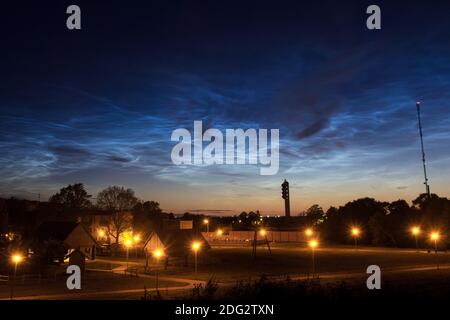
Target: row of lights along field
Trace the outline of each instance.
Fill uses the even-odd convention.
[[[312,238],[315,233],[310,227],[305,230],[305,235],[309,238],[308,245],[312,253],[312,263],[313,277],[315,273],[315,251],[319,245],[319,240],[316,238]],[[201,248],[202,244],[198,240],[191,243],[191,249],[193,250],[195,259],[195,278],[197,279],[198,274],[197,261],[197,255]],[[14,280],[16,277],[18,265],[24,260],[24,256],[19,253],[16,253],[11,256],[11,261],[14,265]],[[140,237],[138,235],[133,237],[133,239],[127,239],[123,242],[127,250],[127,270],[128,268],[128,258],[129,248],[131,248],[133,244],[140,241]],[[417,251],[419,250],[418,243],[418,238],[422,233],[420,226],[415,226],[410,229],[411,234],[415,237]],[[437,252],[437,242],[441,236],[438,231],[431,231],[429,234],[429,238],[434,244],[436,254]],[[357,240],[361,234],[361,230],[357,227],[352,227],[350,230],[350,235],[354,238],[355,244],[355,249],[357,249]],[[155,249],[152,254],[159,265],[160,258],[164,256],[164,251],[161,249]],[[261,236],[266,236],[267,232],[265,229],[260,229],[259,232]],[[156,288],[158,291],[158,268],[156,268]],[[216,233],[221,236],[224,232],[219,228]],[[12,291],[11,293],[11,299],[12,297]]]

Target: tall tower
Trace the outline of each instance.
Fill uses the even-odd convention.
[[[418,119],[419,132],[421,145],[422,156],[422,160],[424,176],[424,183],[426,190],[427,197],[430,198],[430,188],[428,182],[426,167],[425,153],[424,148],[423,138],[422,129],[421,119],[420,108],[420,102],[416,102],[417,113]]]
[[[281,186],[282,188],[282,197],[285,201],[285,215],[286,217],[290,217],[290,209],[289,190],[289,184],[285,179]]]

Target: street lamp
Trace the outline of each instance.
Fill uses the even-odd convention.
[[[439,262],[437,252],[437,241],[439,240],[440,236],[439,232],[435,231],[433,231],[432,233],[431,231],[430,238],[433,242],[434,240],[435,251],[437,267],[438,270],[439,268]]]
[[[131,246],[132,248],[132,240],[130,239],[126,239],[128,240],[125,240],[126,253],[127,269],[128,272],[129,264],[129,250]]]
[[[439,240],[440,236],[439,232],[435,231],[433,231],[432,233],[431,231],[430,238],[433,242],[434,240],[435,249],[435,253],[437,253],[437,241]]]
[[[308,244],[311,249],[312,253],[312,272],[314,278],[315,272],[315,248],[318,247],[318,241],[314,239],[312,240],[310,240]]]
[[[158,292],[158,274],[159,260],[163,255],[164,254],[162,250],[158,249],[156,249],[153,253],[153,255],[156,260],[156,282],[155,286],[156,288],[156,292]]]
[[[99,239],[103,239],[106,235],[105,231],[103,229],[99,229],[97,232],[98,236]]]
[[[140,242],[141,238],[142,237],[138,234],[137,234],[133,237],[133,241],[135,244],[138,244]],[[135,248],[135,255],[137,259],[138,257],[138,246],[136,245]]]
[[[261,229],[260,231],[260,235],[263,236],[267,235],[265,234],[267,233],[265,229]]]
[[[414,237],[415,237],[416,247],[417,252],[419,251],[418,242],[418,236],[421,232],[421,230],[419,226],[415,226],[411,228],[411,232]]]
[[[311,237],[313,234],[314,233],[312,229],[311,228],[307,228],[305,231],[305,235],[308,237]]]
[[[197,280],[197,254],[201,247],[201,243],[197,241],[194,241],[191,246],[193,251],[194,251],[195,259],[195,277]]]
[[[351,232],[351,233],[354,238],[355,245],[355,249],[357,249],[357,238],[359,237],[360,233],[360,229],[356,227],[352,227]]]
[[[203,222],[206,228],[206,232],[209,232],[209,220],[208,219],[204,219]]]
[[[218,229],[217,231],[217,235],[220,236],[223,234],[223,230],[222,229]]]
[[[11,301],[13,298],[13,294],[14,290],[13,285],[14,287],[14,283],[16,280],[16,276],[18,264],[23,261],[23,256],[17,253],[11,257],[11,261],[14,263],[14,277],[12,282],[11,283],[11,293],[10,297]]]

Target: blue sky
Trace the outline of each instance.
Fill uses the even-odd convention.
[[[450,23],[447,16],[449,6],[444,3],[412,2],[407,6],[395,1],[379,3],[382,10],[382,30],[370,31],[365,28],[367,2],[345,2],[317,1],[308,5],[296,2],[251,1],[247,2],[174,2],[168,5],[137,1],[133,5],[115,0],[108,6],[81,1],[82,31],[65,30],[65,1],[52,6],[44,5],[17,9],[12,3],[2,30],[7,32],[1,54],[2,72],[0,95],[0,195],[33,198],[41,192],[43,200],[68,183],[83,182],[93,195],[108,185],[115,184],[133,188],[141,199],[159,201],[164,210],[178,212],[197,209],[241,211],[257,209],[271,215],[284,211],[279,186],[285,177],[291,183],[292,211],[297,213],[315,203],[328,207],[366,196],[388,201],[403,198],[409,201],[423,191],[415,101],[421,100],[426,149],[432,192],[449,197],[450,119]],[[260,176],[257,166],[174,166],[170,160],[172,130],[184,127],[193,131],[193,120],[202,120],[205,128],[280,128],[280,170],[276,176]]]

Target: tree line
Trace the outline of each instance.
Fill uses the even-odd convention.
[[[94,203],[92,195],[89,195],[82,183],[78,183],[61,188],[59,192],[53,195],[49,198],[49,202],[58,205],[68,211],[78,210],[78,211],[101,210],[105,211],[105,217],[103,223],[104,230],[108,237],[112,238],[114,244],[118,245],[123,234],[131,230],[141,230],[148,226],[149,223],[153,223],[153,227],[160,227],[163,220],[173,218],[173,214],[164,213],[161,209],[159,203],[155,201],[144,201],[137,198],[135,194],[134,190],[120,186],[109,186],[98,193]]]
[[[224,217],[209,217],[209,230],[213,231],[224,226],[229,226],[235,230],[246,230],[258,228],[267,228],[291,230],[300,230],[311,227],[315,229],[320,235],[321,239],[336,243],[351,243],[352,237],[348,234],[351,227],[356,226],[362,230],[358,243],[385,246],[411,246],[415,245],[410,232],[413,226],[420,226],[423,231],[420,241],[423,247],[429,231],[434,230],[439,231],[442,236],[441,245],[445,245],[448,241],[448,232],[450,228],[450,199],[434,194],[421,194],[409,204],[404,200],[400,199],[392,202],[381,201],[371,198],[363,198],[352,201],[338,207],[331,206],[326,212],[317,203],[297,216],[285,217],[263,216],[259,211],[243,212],[239,215]],[[76,183],[62,188],[57,193],[50,197],[49,202],[67,211],[79,211],[100,210],[106,212],[104,224],[105,230],[113,243],[119,244],[121,235],[128,230],[146,230],[158,228],[162,228],[164,220],[175,218],[173,213],[164,213],[157,201],[144,201],[137,198],[133,190],[119,186],[110,186],[99,192],[95,198],[87,192],[82,183]],[[194,227],[201,231],[206,231],[206,227],[203,223],[205,216],[186,213],[181,218],[194,220]]]
[[[423,246],[427,244],[430,230],[439,232],[443,237],[440,245],[446,245],[448,232],[450,228],[450,200],[444,197],[440,197],[435,194],[431,194],[429,198],[427,194],[422,194],[413,200],[411,206],[404,200],[398,200],[391,202],[378,201],[372,198],[364,198],[349,202],[343,206],[329,208],[324,214],[324,219],[319,229],[324,231],[323,232],[330,241],[340,242],[349,241],[348,231],[349,226],[357,226],[361,228],[361,242],[368,244],[388,246],[410,246],[412,242],[411,228],[418,225],[423,232],[421,237]]]

